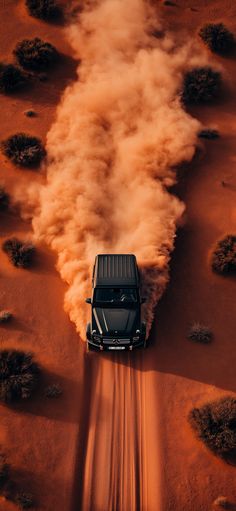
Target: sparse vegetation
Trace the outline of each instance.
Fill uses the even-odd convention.
[[[235,41],[234,36],[223,23],[213,24],[215,23],[206,24],[200,29],[199,34],[201,38],[204,42],[210,49],[212,51],[219,54],[225,54],[229,53],[233,49],[235,45]]]
[[[0,211],[4,211],[8,209],[10,201],[9,198],[9,196],[1,186],[0,188]]]
[[[226,497],[220,496],[214,501],[214,506],[223,509],[230,509],[231,507],[230,503]]]
[[[198,322],[194,322],[190,329],[188,334],[188,338],[193,341],[199,343],[207,344],[211,342],[212,341],[213,335],[210,329],[206,326]]]
[[[1,145],[2,152],[11,160],[17,165],[27,167],[37,167],[40,163],[45,155],[45,150],[40,139],[36,137],[22,133],[18,133],[4,140]]]
[[[219,93],[221,84],[221,74],[217,71],[212,70],[210,67],[197,67],[186,73],[184,80],[183,88],[182,93],[182,99],[185,104],[194,104],[205,103],[211,101],[216,98]]]
[[[10,260],[14,266],[21,268],[29,268],[32,264],[35,252],[35,248],[33,244],[27,243],[21,241],[16,238],[12,238],[5,240],[2,246],[3,251],[7,254]]]
[[[236,235],[227,235],[226,237],[218,242],[212,256],[212,270],[218,273],[227,275],[228,274],[236,274]]]
[[[0,311],[0,324],[5,323],[6,323],[10,322],[13,317],[12,313],[8,311],[7,311],[3,310],[5,311]]]
[[[51,384],[53,385],[49,385],[45,390],[45,396],[49,398],[57,398],[61,396],[62,394],[62,389],[60,385],[58,384]]]
[[[33,507],[34,505],[34,499],[32,494],[30,493],[21,492],[16,495],[16,501],[22,510],[23,509],[29,509]]]
[[[44,19],[42,20],[48,21],[52,21],[60,17],[62,13],[59,4],[54,0],[26,0],[26,4],[29,14],[37,18]]]
[[[199,138],[204,138],[210,140],[214,140],[220,137],[218,130],[207,128],[209,129],[204,129],[199,132],[198,135]]]
[[[230,397],[225,397],[218,400],[198,408],[194,408],[190,413],[189,417],[190,423],[200,439],[217,455],[223,458],[228,459],[235,455],[236,451],[236,398]]]
[[[15,55],[19,63],[23,68],[31,70],[44,70],[48,68],[54,64],[58,58],[58,53],[56,49],[52,44],[48,43],[37,37],[33,39],[25,39],[18,43],[14,51],[14,55]]]
[[[16,92],[25,86],[27,82],[27,79],[25,73],[18,67],[12,64],[0,64],[0,92],[7,94],[13,93]]]
[[[36,117],[37,115],[35,111],[33,110],[26,110],[24,113],[25,116],[28,117]]]
[[[0,399],[5,402],[9,403],[15,400],[27,399],[30,398],[37,384],[39,375],[39,369],[36,363],[34,362],[31,354],[20,351],[11,350],[13,351],[4,350],[0,352]]]

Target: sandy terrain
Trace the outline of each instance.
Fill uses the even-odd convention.
[[[235,229],[236,212],[235,205],[235,99],[233,93],[236,77],[236,59],[213,58],[223,64],[227,89],[224,99],[216,106],[195,109],[191,112],[206,125],[219,129],[221,136],[219,140],[206,143],[182,180],[177,192],[187,204],[186,225],[179,235],[172,263],[170,286],[158,308],[148,351],[121,355],[87,354],[72,325],[63,311],[63,296],[65,288],[54,268],[55,258],[44,246],[40,248],[35,266],[30,272],[13,268],[4,254],[0,254],[1,262],[0,307],[12,310],[16,317],[12,325],[0,331],[1,346],[28,349],[34,352],[45,373],[39,394],[34,401],[11,408],[1,407],[0,440],[20,487],[35,493],[41,511],[204,511],[212,509],[212,502],[219,495],[225,495],[236,504],[235,468],[217,460],[193,435],[185,418],[191,407],[213,397],[236,392],[234,339],[235,333],[235,280],[221,278],[211,273],[208,262],[211,247],[219,237]],[[36,84],[29,92],[8,97],[0,96],[0,104],[3,121],[0,127],[1,138],[19,129],[44,137],[54,118],[56,105],[67,82],[75,76],[75,64],[71,57],[71,51],[63,36],[61,27],[47,25],[28,17],[22,3],[11,0],[2,4],[0,13],[4,29],[1,33],[0,57],[7,61],[15,44],[22,37],[38,35],[50,40],[66,55],[63,66],[53,73],[48,82]],[[234,18],[236,7],[233,1],[179,1],[177,7],[160,7],[165,24],[173,29],[181,39],[186,31],[191,33],[207,20],[223,20],[235,31]],[[186,331],[194,319],[210,324],[214,332],[214,343],[208,346],[195,345],[186,340]],[[31,226],[19,220],[18,214],[1,215],[1,241],[12,235],[27,236]],[[1,157],[1,178],[9,191],[16,180],[20,183],[25,179],[40,179],[32,172],[15,169]],[[43,396],[43,387],[49,382],[60,382],[64,392],[60,399],[48,401]],[[25,118],[23,111],[32,107],[40,114],[35,118]],[[13,511],[14,506],[0,501],[0,511]],[[222,188],[222,179],[228,184]]]

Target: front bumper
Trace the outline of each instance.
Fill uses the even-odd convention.
[[[92,349],[94,349],[100,351],[132,351],[133,349],[140,348],[145,346],[145,339],[140,338],[140,340],[135,342],[130,340],[131,339],[107,339],[109,338],[104,339],[99,343],[98,341],[94,341],[93,338],[87,341],[88,345],[92,347]]]

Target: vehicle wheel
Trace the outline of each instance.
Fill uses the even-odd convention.
[[[86,330],[86,336],[87,340],[91,340],[91,324],[89,323],[87,323]]]

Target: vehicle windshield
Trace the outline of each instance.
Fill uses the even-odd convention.
[[[119,302],[124,303],[133,303],[137,302],[137,290],[133,288],[99,288],[101,289],[96,289],[95,294],[95,302],[115,303]]]

